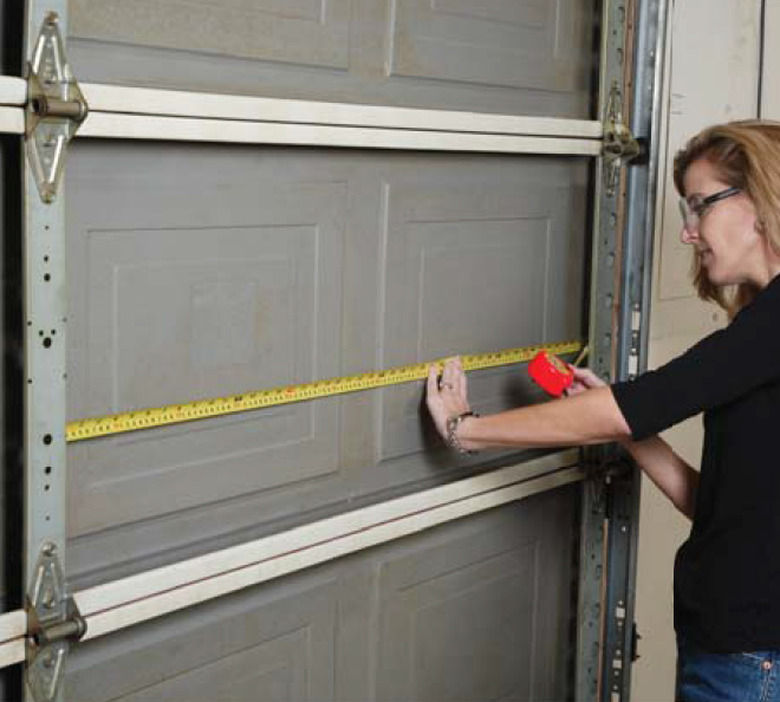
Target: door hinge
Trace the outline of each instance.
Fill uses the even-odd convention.
[[[57,13],[51,12],[46,16],[38,36],[32,57],[27,67],[28,91],[25,116],[26,120],[25,128],[27,156],[42,200],[46,203],[52,202],[56,196],[62,177],[66,147],[88,115],[88,105],[72,73],[65,54],[63,40],[59,30]]]
[[[619,171],[622,166],[646,153],[646,146],[632,134],[623,117],[623,95],[616,82],[612,85],[608,98],[606,120],[604,127],[602,154],[604,158],[604,173],[606,192],[608,196],[613,196],[617,186]]]
[[[57,550],[54,544],[48,543],[43,546],[35,568],[35,574],[27,594],[27,606],[28,624],[26,652],[27,684],[36,702],[51,702],[56,697],[63,675],[65,661],[71,642],[81,639],[86,631],[86,621],[81,615],[75,602],[68,594],[63,572],[57,556]]]

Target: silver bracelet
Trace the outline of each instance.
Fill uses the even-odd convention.
[[[446,424],[447,433],[446,440],[447,445],[454,449],[460,454],[471,455],[476,454],[477,451],[465,449],[460,442],[457,436],[457,430],[460,424],[468,417],[478,417],[479,415],[472,411],[468,411],[456,416],[448,418]]]

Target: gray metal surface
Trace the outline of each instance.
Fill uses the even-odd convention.
[[[184,4],[170,0],[139,0],[107,3],[100,0],[71,0],[72,59],[79,80],[272,96],[554,116],[590,117],[591,107],[593,3],[576,0],[538,0],[522,3],[478,3],[455,0],[434,3],[429,0],[294,0],[264,0],[256,2],[201,0]]]
[[[348,154],[332,152],[77,143],[69,163],[68,246],[70,325],[68,419],[406,364],[456,351],[476,352],[580,336],[583,283],[587,162],[573,159]],[[458,477],[483,457],[459,461],[434,438],[424,418],[420,383],[70,446],[70,572],[80,586],[279,529],[314,517],[322,509],[338,510]],[[470,388],[477,410],[490,411],[542,398],[518,368],[474,373]]]
[[[575,487],[548,493],[317,568],[145,625],[128,629],[106,640],[83,643],[72,660],[66,691],[68,699],[89,702],[108,700],[159,702],[309,700],[410,700],[446,702],[453,700],[561,700],[569,698],[568,667],[572,664],[568,624],[573,612],[570,584],[574,566]]]
[[[626,218],[622,273],[620,316],[617,361],[617,378],[626,379],[646,370],[652,279],[652,260],[658,166],[663,63],[668,7],[666,0],[638,3],[636,23],[635,60],[631,113],[631,131],[649,145],[646,163],[629,167],[626,180],[628,209]],[[605,654],[609,675],[610,694],[624,700],[629,699],[631,687],[631,666],[626,664],[635,653],[634,624],[636,568],[641,485],[639,468],[634,466],[616,482],[613,501],[614,510],[608,543],[611,565],[607,584],[606,607],[612,615],[608,620],[605,641]]]
[[[31,579],[43,543],[52,543],[63,553],[65,540],[65,442],[63,422],[65,415],[65,384],[66,312],[65,279],[64,211],[62,198],[49,203],[42,202],[30,168],[25,160],[23,171],[24,201],[24,245],[25,405],[25,572],[27,581]],[[26,37],[26,51],[28,58],[35,45],[40,28],[49,9],[64,10],[64,3],[49,5],[46,10],[32,2],[28,6]],[[66,33],[66,23],[62,20],[61,30]]]
[[[66,322],[64,203],[61,190],[57,200],[42,202],[31,165],[25,158],[22,170],[23,193],[24,357],[24,565],[24,592],[28,591],[34,581],[38,560],[42,551],[56,549],[58,559],[63,568],[65,559],[66,450],[65,442]],[[50,20],[55,11],[62,35],[67,36],[66,0],[57,0],[45,3],[27,0],[25,23],[25,56],[29,62],[37,48],[38,37],[45,20]],[[34,677],[27,673],[23,699],[61,700],[61,685],[47,686],[47,693],[42,698]]]
[[[608,496],[602,467],[612,448],[599,446],[585,450],[586,461],[593,467],[591,478],[584,486],[582,502],[578,607],[578,633],[576,683],[576,701],[584,702],[604,699],[609,690],[604,653],[605,618],[612,616],[604,607],[603,590],[610,565],[605,547],[606,521],[608,516]],[[612,183],[603,158],[594,167],[594,208],[591,245],[591,273],[589,311],[590,367],[606,381],[614,380],[615,336],[620,290],[620,233],[622,224],[622,180]],[[601,37],[598,116],[603,123],[609,121],[610,95],[622,94],[625,76],[627,2],[602,2]]]

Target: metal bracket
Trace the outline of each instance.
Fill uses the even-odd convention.
[[[632,626],[631,643],[631,652],[630,659],[632,663],[634,663],[641,658],[638,650],[639,642],[642,638],[642,636],[638,631],[637,625],[635,621]]]
[[[624,165],[640,156],[643,150],[641,144],[632,134],[629,128],[625,125],[623,117],[623,95],[617,84],[613,83],[609,94],[607,112],[607,119],[604,129],[604,140],[602,151],[605,162],[604,174],[607,196],[613,196],[617,185],[619,169]]]
[[[66,147],[88,114],[88,105],[70,69],[64,50],[64,43],[58,27],[58,15],[51,11],[43,22],[28,69],[28,92],[26,110],[26,131],[27,154],[41,198],[46,203],[52,202],[56,195],[62,176]]]
[[[30,689],[36,702],[51,702],[56,697],[63,674],[65,660],[71,641],[80,639],[86,631],[86,623],[72,597],[68,596],[65,581],[54,544],[48,543],[43,547],[36,565],[35,575],[27,596],[28,627],[27,638],[27,678]]]

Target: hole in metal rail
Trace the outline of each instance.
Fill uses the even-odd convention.
[[[50,348],[52,344],[52,341],[50,337],[46,337],[43,341],[43,346],[46,348]]]
[[[43,438],[43,443],[46,445],[51,445],[53,438],[51,434],[45,434]]]

